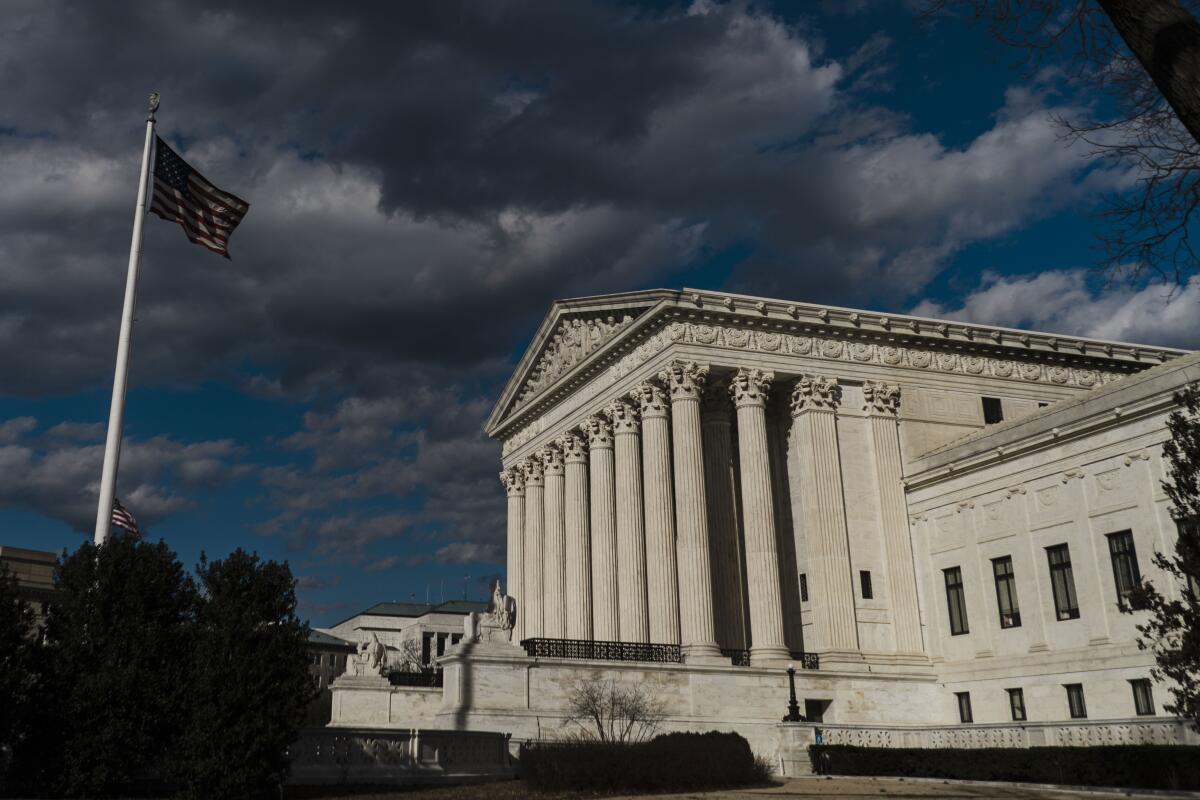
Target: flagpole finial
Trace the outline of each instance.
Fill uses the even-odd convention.
[[[148,120],[153,120],[160,104],[160,96],[158,92],[153,92],[149,95],[148,102]]]

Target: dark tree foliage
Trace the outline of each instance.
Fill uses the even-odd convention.
[[[38,650],[33,628],[33,616],[27,604],[19,598],[15,580],[4,566],[0,564],[0,699],[0,786],[4,781],[14,752],[28,736],[29,726],[36,708],[39,691],[39,669],[35,661]]]
[[[1149,611],[1149,619],[1139,626],[1139,647],[1154,651],[1157,667],[1154,678],[1168,681],[1172,702],[1163,706],[1169,711],[1191,721],[1200,732],[1200,384],[1192,384],[1175,396],[1181,408],[1168,418],[1171,438],[1162,449],[1168,463],[1168,479],[1162,483],[1172,505],[1171,513],[1179,529],[1173,556],[1155,553],[1154,564],[1173,578],[1181,591],[1178,599],[1172,599],[1145,580],[1131,598],[1134,609]]]
[[[224,559],[209,563],[203,555],[197,569],[203,596],[199,609],[195,654],[189,684],[190,715],[174,770],[188,797],[209,799],[277,797],[288,767],[286,749],[296,738],[308,704],[316,693],[307,668],[306,645],[309,627],[296,616],[295,581],[287,564],[265,561],[239,548]]]
[[[1183,286],[1200,267],[1193,237],[1200,218],[1200,23],[1196,18],[1198,0],[924,0],[925,17],[931,19],[962,10],[984,23],[1000,41],[1026,52],[1036,70],[1055,57],[1054,68],[1067,67],[1071,81],[1091,88],[1102,102],[1058,119],[1066,138],[1090,145],[1093,155],[1128,170],[1137,178],[1135,188],[1110,195],[1102,214],[1107,223],[1100,237],[1106,256],[1103,265],[1112,276],[1135,281],[1148,272]]]
[[[24,779],[38,790],[80,796],[103,796],[124,792],[132,785],[160,774],[166,757],[178,742],[179,721],[188,710],[184,701],[195,628],[196,590],[174,553],[164,543],[150,544],[127,538],[113,538],[101,548],[87,542],[69,556],[64,553],[55,569],[56,598],[47,621],[43,651],[45,688],[40,697],[38,723],[29,741],[18,750],[16,762]]]

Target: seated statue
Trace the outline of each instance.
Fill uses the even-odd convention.
[[[466,641],[481,643],[511,643],[512,632],[516,619],[516,600],[504,594],[501,589],[501,583],[498,579],[493,582],[492,594],[488,607],[483,613],[470,613],[465,620]]]
[[[369,639],[363,638],[358,644],[355,656],[347,659],[345,675],[355,677],[378,676],[387,675],[387,654],[385,645],[379,640],[376,634],[372,632]]]

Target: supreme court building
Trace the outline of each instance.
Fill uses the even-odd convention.
[[[1169,552],[1177,535],[1160,482],[1174,392],[1200,377],[1200,356],[1185,351],[696,290],[647,290],[554,303],[486,422],[487,434],[503,442],[501,480],[507,495],[507,590],[518,608],[511,652],[465,645],[444,656],[445,688],[430,724],[511,732],[520,739],[544,734],[563,718],[566,687],[578,679],[635,682],[667,703],[666,728],[739,730],[761,751],[782,753],[809,733],[780,730],[788,698],[787,666],[794,663],[801,712],[824,728],[825,741],[884,746],[1011,746],[1191,741],[1195,736],[1162,709],[1168,690],[1151,679],[1152,654],[1137,648],[1136,616],[1123,613],[1124,595],[1144,574],[1175,598],[1182,592],[1151,563],[1155,552]],[[402,709],[383,724],[407,725]]]

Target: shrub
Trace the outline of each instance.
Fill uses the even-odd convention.
[[[37,659],[39,652],[34,636],[33,619],[30,607],[18,597],[16,582],[4,565],[0,564],[0,698],[6,698],[0,705],[0,785],[2,785],[9,768],[13,753],[28,736],[30,725],[36,714],[40,692],[40,671]]]
[[[523,745],[520,752],[520,771],[534,788],[552,790],[590,790],[685,791],[746,785],[762,782],[761,771],[746,740],[736,733],[671,733],[658,736],[647,742],[625,743],[581,740],[566,742],[540,742]]]
[[[864,748],[840,745],[815,745],[810,747],[810,758],[816,772],[842,775],[922,777],[950,779],[1041,783],[1148,789],[1200,789],[1200,746],[1131,746],[945,749]]]

